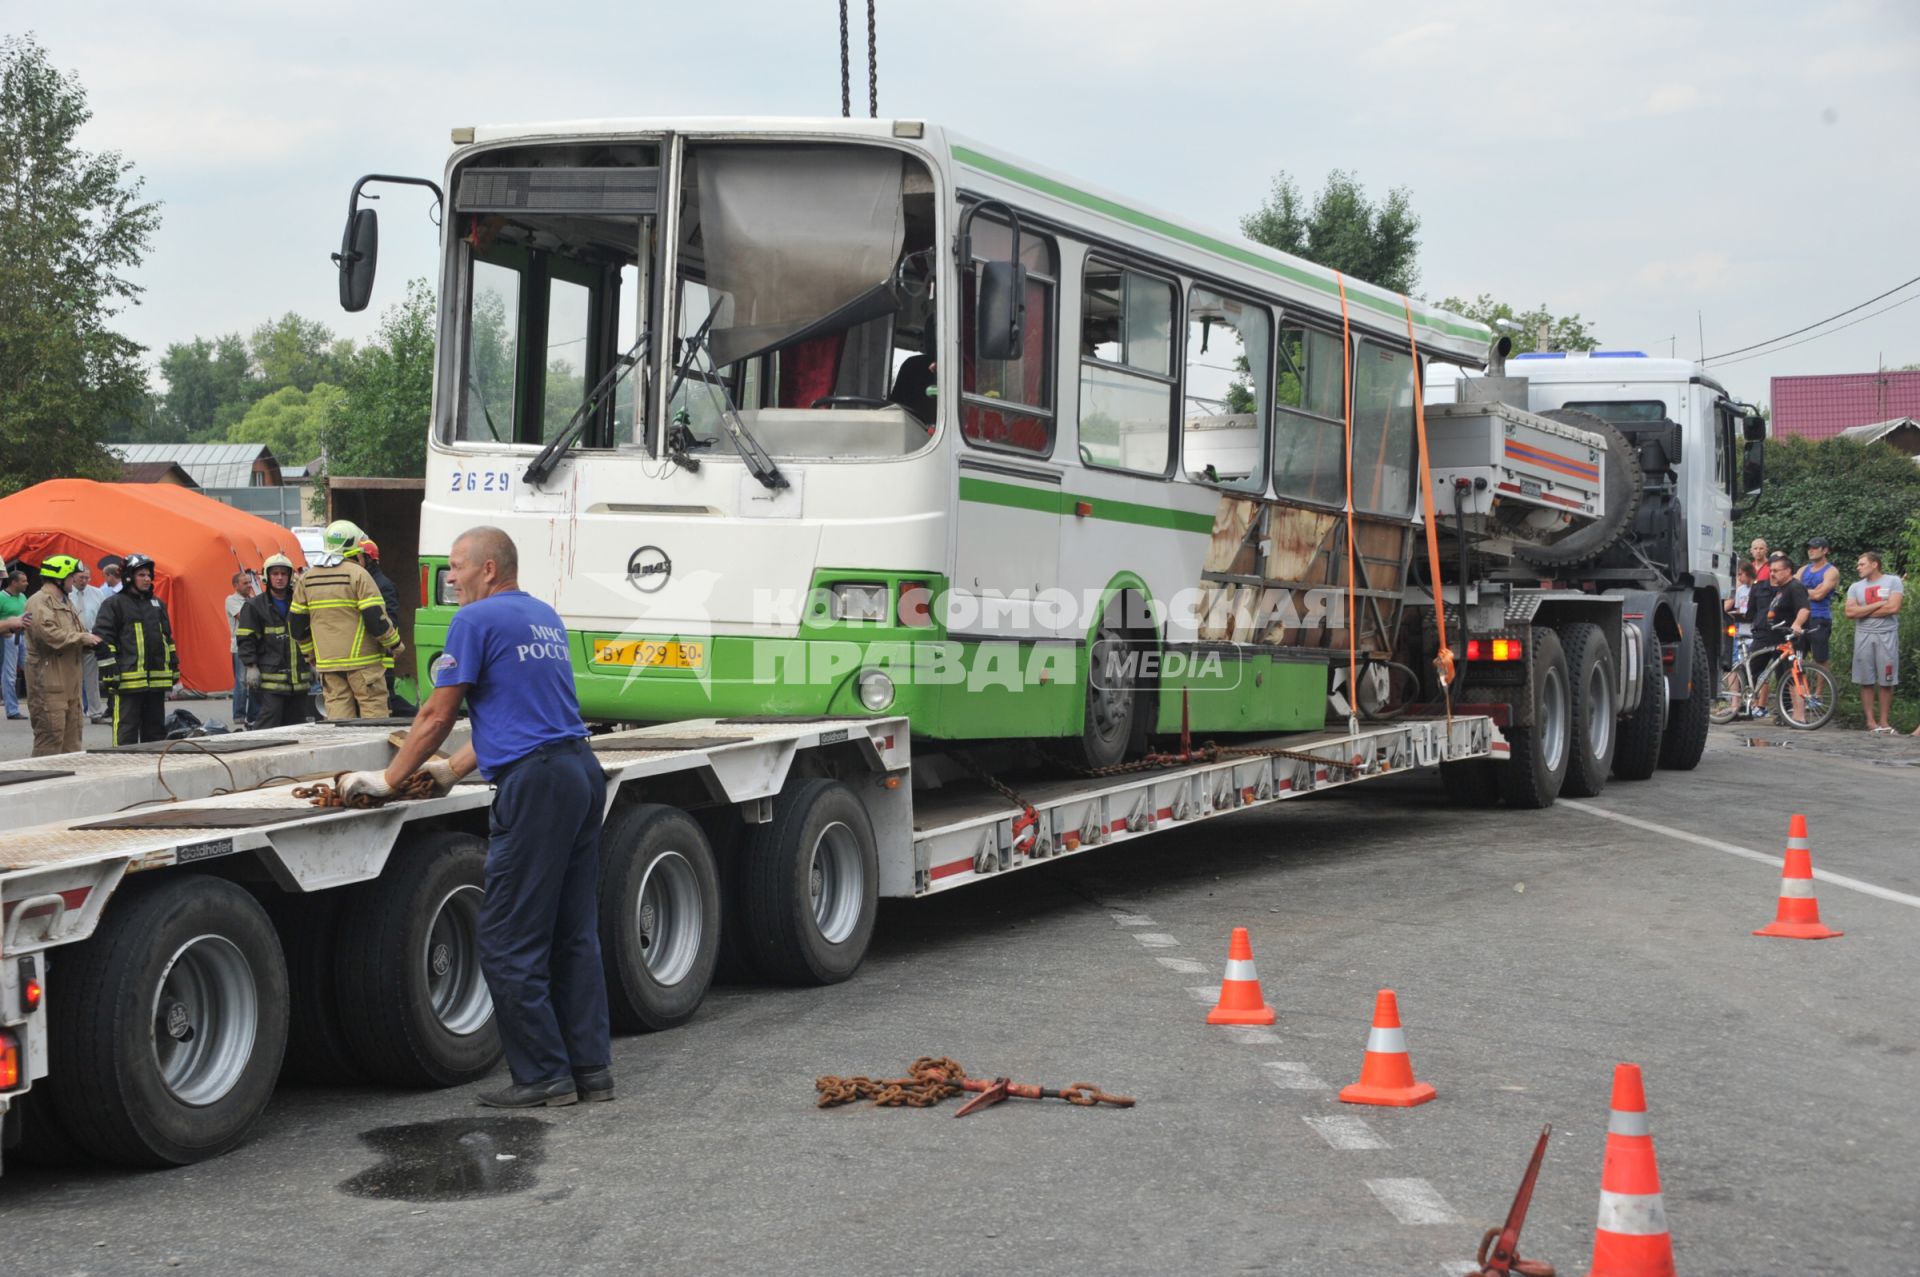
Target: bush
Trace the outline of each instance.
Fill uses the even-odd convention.
[[[1830,557],[1850,582],[1856,557],[1864,550],[1878,550],[1886,559],[1886,570],[1905,575],[1908,568],[1920,571],[1920,536],[1909,520],[1920,505],[1920,464],[1884,443],[1863,444],[1853,439],[1835,438],[1814,442],[1794,436],[1767,440],[1765,489],[1757,507],[1736,523],[1735,542],[1740,551],[1756,536],[1801,561],[1803,544],[1808,536],[1823,535],[1831,541]]]

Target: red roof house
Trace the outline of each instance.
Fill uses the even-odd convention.
[[[1920,417],[1920,371],[1887,371],[1868,373],[1773,377],[1771,384],[1771,432],[1776,436],[1796,435],[1817,440],[1832,437],[1849,428],[1907,417]]]

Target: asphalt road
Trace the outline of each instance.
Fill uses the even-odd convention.
[[[1701,766],[1535,814],[1450,809],[1428,775],[1397,778],[1066,861],[925,902],[885,904],[871,958],[849,984],[807,991],[720,987],[686,1029],[616,1042],[619,1101],[506,1119],[473,1109],[470,1094],[284,1088],[249,1144],[201,1167],[147,1174],[10,1169],[0,1184],[0,1269],[29,1273],[471,1273],[588,1271],[801,1273],[1219,1272],[1440,1274],[1458,1270],[1507,1207],[1542,1123],[1555,1128],[1521,1250],[1581,1274],[1590,1256],[1613,1063],[1642,1064],[1679,1270],[1692,1275],[1920,1273],[1920,1028],[1913,973],[1920,968],[1920,743],[1818,733],[1765,749],[1723,730]],[[1086,1080],[1140,1099],[1127,1111],[1016,1101],[954,1123],[952,1110],[814,1109],[815,1074],[897,1075],[918,1055],[952,1055],[972,1072],[1057,1085]],[[1416,1070],[1440,1098],[1411,1111],[1344,1106],[1333,1091],[1357,1077],[1375,990],[1396,988]],[[1809,816],[1816,868],[1862,885],[1818,884],[1823,915],[1845,938],[1811,944],[1750,937],[1773,913],[1779,872],[1725,848],[1779,855],[1791,811]],[[1205,1026],[1231,926],[1247,924],[1276,1026],[1267,1034]]]

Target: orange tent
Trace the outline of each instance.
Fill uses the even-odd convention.
[[[233,682],[225,599],[231,592],[231,576],[240,569],[258,571],[268,554],[283,553],[299,568],[306,566],[303,552],[291,531],[188,489],[166,484],[108,484],[76,479],[50,480],[0,500],[0,557],[36,566],[53,554],[70,554],[93,567],[102,556],[141,552],[156,561],[156,591],[168,609],[179,654],[182,684],[188,689],[211,694],[231,691]]]

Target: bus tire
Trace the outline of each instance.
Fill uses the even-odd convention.
[[[1095,771],[1125,762],[1131,752],[1141,748],[1153,727],[1146,720],[1151,699],[1130,676],[1123,685],[1116,686],[1099,672],[1106,654],[1142,641],[1122,630],[1115,618],[1103,621],[1088,648],[1088,674],[1083,690],[1082,731],[1066,741],[1070,761],[1080,769]]]
[[[1658,762],[1661,768],[1671,770],[1693,770],[1703,757],[1708,734],[1712,695],[1712,674],[1704,642],[1697,630],[1689,638],[1685,655],[1690,673],[1690,692],[1685,700],[1672,702],[1660,744]]]
[[[61,954],[61,1010],[53,1016],[50,1049],[64,1075],[53,1093],[55,1116],[80,1150],[100,1160],[140,1167],[182,1166],[221,1154],[243,1141],[272,1096],[286,1043],[287,978],[279,941],[265,912],[252,896],[230,882],[198,874],[182,874],[121,892],[95,935]]]
[[[757,969],[769,979],[793,985],[824,985],[846,980],[858,968],[870,941],[877,912],[878,859],[873,831],[863,804],[843,782],[807,778],[793,783],[775,799],[771,821],[751,828],[742,876],[742,903],[747,933],[741,938]]]
[[[1439,769],[1443,789],[1449,801],[1455,805],[1470,808],[1486,808],[1498,805],[1501,800],[1502,788],[1498,764],[1488,758],[1476,758],[1441,764]]]
[[[1662,667],[1663,662],[1656,644],[1643,677],[1639,701],[1632,715],[1621,721],[1611,770],[1614,778],[1625,780],[1643,780],[1651,777],[1657,768],[1667,713],[1667,683]]]
[[[287,967],[289,992],[289,1020],[286,1056],[281,1075],[289,1081],[332,1085],[363,1081],[365,1075],[344,1042],[336,992],[337,913],[342,892],[290,893],[271,890],[261,901],[279,936]]]
[[[1618,740],[1617,676],[1612,651],[1602,628],[1586,621],[1563,625],[1557,631],[1566,656],[1572,697],[1568,766],[1561,793],[1573,797],[1595,797],[1604,791]]]
[[[1566,656],[1554,631],[1539,626],[1531,631],[1533,654],[1530,670],[1533,725],[1505,729],[1512,752],[1506,764],[1499,769],[1503,797],[1509,806],[1526,809],[1549,808],[1561,790],[1567,771],[1570,748],[1572,698]]]
[[[489,1072],[502,1056],[490,997],[479,964],[478,923],[484,883],[485,840],[469,833],[439,830],[403,836],[379,878],[341,890],[335,972],[340,1022],[349,1051],[371,1079],[400,1086],[447,1087],[471,1081]]]
[[[613,1029],[623,1032],[661,1031],[687,1022],[703,1000],[715,973],[722,929],[720,881],[713,851],[700,825],[684,811],[657,803],[619,806],[601,833],[600,938]]]

